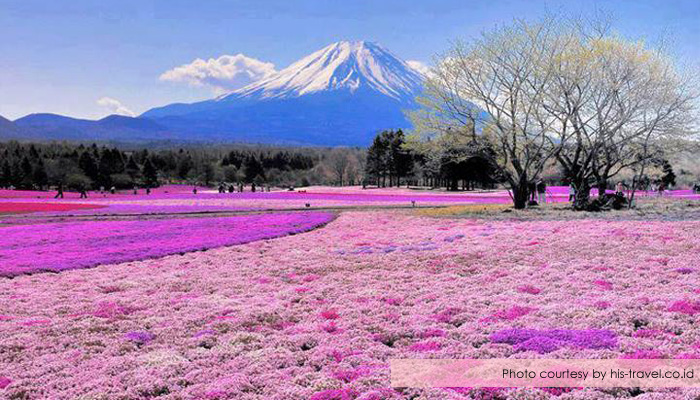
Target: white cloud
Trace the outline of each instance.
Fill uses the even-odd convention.
[[[408,64],[409,68],[410,67],[424,76],[427,77],[430,75],[430,67],[426,64],[420,61],[414,60],[409,60],[405,62]]]
[[[240,88],[248,84],[270,76],[276,72],[274,64],[258,60],[241,54],[235,55],[223,55],[216,59],[212,58],[207,60],[197,59],[190,63],[176,67],[161,74],[159,78],[162,81],[180,82],[189,84],[193,86],[204,86],[212,88],[218,94],[223,93]]]
[[[122,115],[126,116],[135,117],[136,114],[125,106],[119,101],[113,98],[107,97],[103,97],[97,100],[98,105],[105,108],[112,114]]]

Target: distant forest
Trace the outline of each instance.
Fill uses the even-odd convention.
[[[154,187],[167,183],[215,186],[220,183],[233,184],[238,183],[282,187],[301,187],[313,185],[360,185],[367,187],[417,186],[453,190],[468,190],[493,188],[503,183],[502,174],[494,163],[494,150],[482,142],[472,141],[437,152],[415,151],[401,130],[389,130],[378,134],[369,148],[347,148],[283,147],[234,145],[206,146],[151,150],[144,148],[123,148],[98,144],[0,142],[0,188],[35,189],[44,190],[62,185],[71,190],[110,188]],[[676,184],[676,176],[668,160],[660,160],[656,173],[651,170],[645,184],[660,180],[669,187]],[[542,176],[548,184],[569,184],[554,163]],[[692,186],[696,180],[694,172],[680,169],[681,186]]]
[[[221,183],[238,183],[287,187],[299,187],[313,185],[356,185],[388,187],[405,185],[443,187],[454,190],[493,186],[497,181],[490,166],[478,158],[462,161],[452,155],[446,155],[444,160],[430,160],[406,148],[404,133],[399,130],[379,133],[370,148],[319,148],[252,146],[206,146],[151,150],[144,148],[125,149],[120,147],[92,144],[56,143],[30,143],[10,142],[0,143],[0,187],[11,187],[19,189],[45,189],[62,185],[71,190],[110,188],[154,187],[166,183],[182,183],[215,186]]]
[[[331,166],[332,160],[343,159],[346,165],[341,178],[344,184],[360,184],[364,149],[283,148],[256,146],[242,146],[194,147],[152,151],[147,149],[125,150],[115,147],[65,143],[28,143],[8,142],[0,144],[0,187],[13,187],[19,189],[45,189],[61,184],[72,190],[106,188],[154,187],[166,183],[178,183],[215,185],[221,182],[281,186],[305,186],[319,184],[332,184],[338,180]]]

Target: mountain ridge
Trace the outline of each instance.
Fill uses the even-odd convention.
[[[49,140],[112,140],[145,141],[156,139],[169,139],[167,128],[149,119],[143,118],[137,118],[113,114],[98,120],[79,119],[51,113],[33,113],[15,120],[14,124],[24,132],[23,139]]]
[[[9,131],[19,139],[42,140],[156,141],[160,140],[194,142],[249,142],[256,143],[333,146],[367,146],[380,130],[411,127],[402,111],[416,107],[415,96],[420,92],[424,77],[401,59],[377,43],[340,41],[329,45],[306,56],[268,77],[213,99],[192,103],[175,103],[153,108],[136,117],[113,115],[95,121],[45,113],[30,114],[7,124],[6,128],[0,130],[0,138],[4,138],[3,131]]]

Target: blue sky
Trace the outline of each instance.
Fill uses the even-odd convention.
[[[451,40],[474,38],[483,30],[519,17],[538,18],[548,11],[589,15],[598,7],[615,15],[615,29],[631,38],[653,39],[662,35],[672,40],[676,52],[692,64],[700,61],[700,1],[556,1],[378,0],[194,1],[172,0],[157,1],[37,0],[0,0],[0,115],[13,119],[35,112],[50,112],[84,118],[99,118],[114,112],[139,114],[152,107],[175,102],[190,102],[211,98],[217,93],[244,83],[249,75],[238,75],[228,83],[221,84],[220,79],[200,79],[192,75],[220,67],[220,56],[242,54],[241,58],[227,60],[237,66],[234,72],[245,70],[255,78],[270,72],[271,68],[281,69],[297,59],[338,40],[367,40],[379,42],[403,59],[429,63],[433,55],[447,48]],[[191,63],[198,58],[218,60],[195,68]],[[188,66],[161,78],[165,72],[182,65]]]

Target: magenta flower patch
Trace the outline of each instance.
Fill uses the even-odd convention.
[[[320,316],[323,318],[327,320],[334,320],[339,318],[340,316],[336,310],[332,309],[321,311]]]
[[[681,300],[675,302],[670,306],[668,310],[672,312],[675,312],[690,315],[694,315],[700,312],[700,302],[694,301],[685,300]]]
[[[536,295],[540,293],[541,289],[531,285],[522,285],[517,288],[518,292],[531,294]]]
[[[419,352],[430,352],[439,350],[443,347],[440,343],[432,341],[425,341],[427,342],[422,342],[416,343],[410,346],[410,350],[412,351]]]
[[[246,243],[263,239],[268,239],[308,231],[330,221],[333,217],[332,213],[310,212],[295,213],[278,213],[247,215],[221,218],[194,218],[142,220],[71,222],[59,223],[18,225],[2,228],[3,239],[0,243],[0,276],[10,277],[24,274],[47,271],[52,272],[159,257],[167,255]]]
[[[693,273],[695,270],[691,268],[678,268],[674,270],[674,271],[680,274],[686,275],[689,274]]]
[[[4,376],[0,376],[0,389],[4,389],[8,387],[12,382],[13,381]]]
[[[141,331],[133,331],[135,332],[130,332],[124,335],[125,339],[133,342],[139,345],[147,344],[155,338],[155,335],[149,332]]]
[[[617,346],[617,339],[614,332],[606,330],[545,330],[523,329],[509,329],[494,333],[490,336],[490,340],[494,343],[505,343],[513,345],[516,351],[533,351],[543,354],[548,353],[566,347],[594,349],[610,349]]]
[[[593,283],[598,287],[601,289],[606,290],[611,290],[613,289],[613,285],[611,282],[604,280],[595,280]]]

